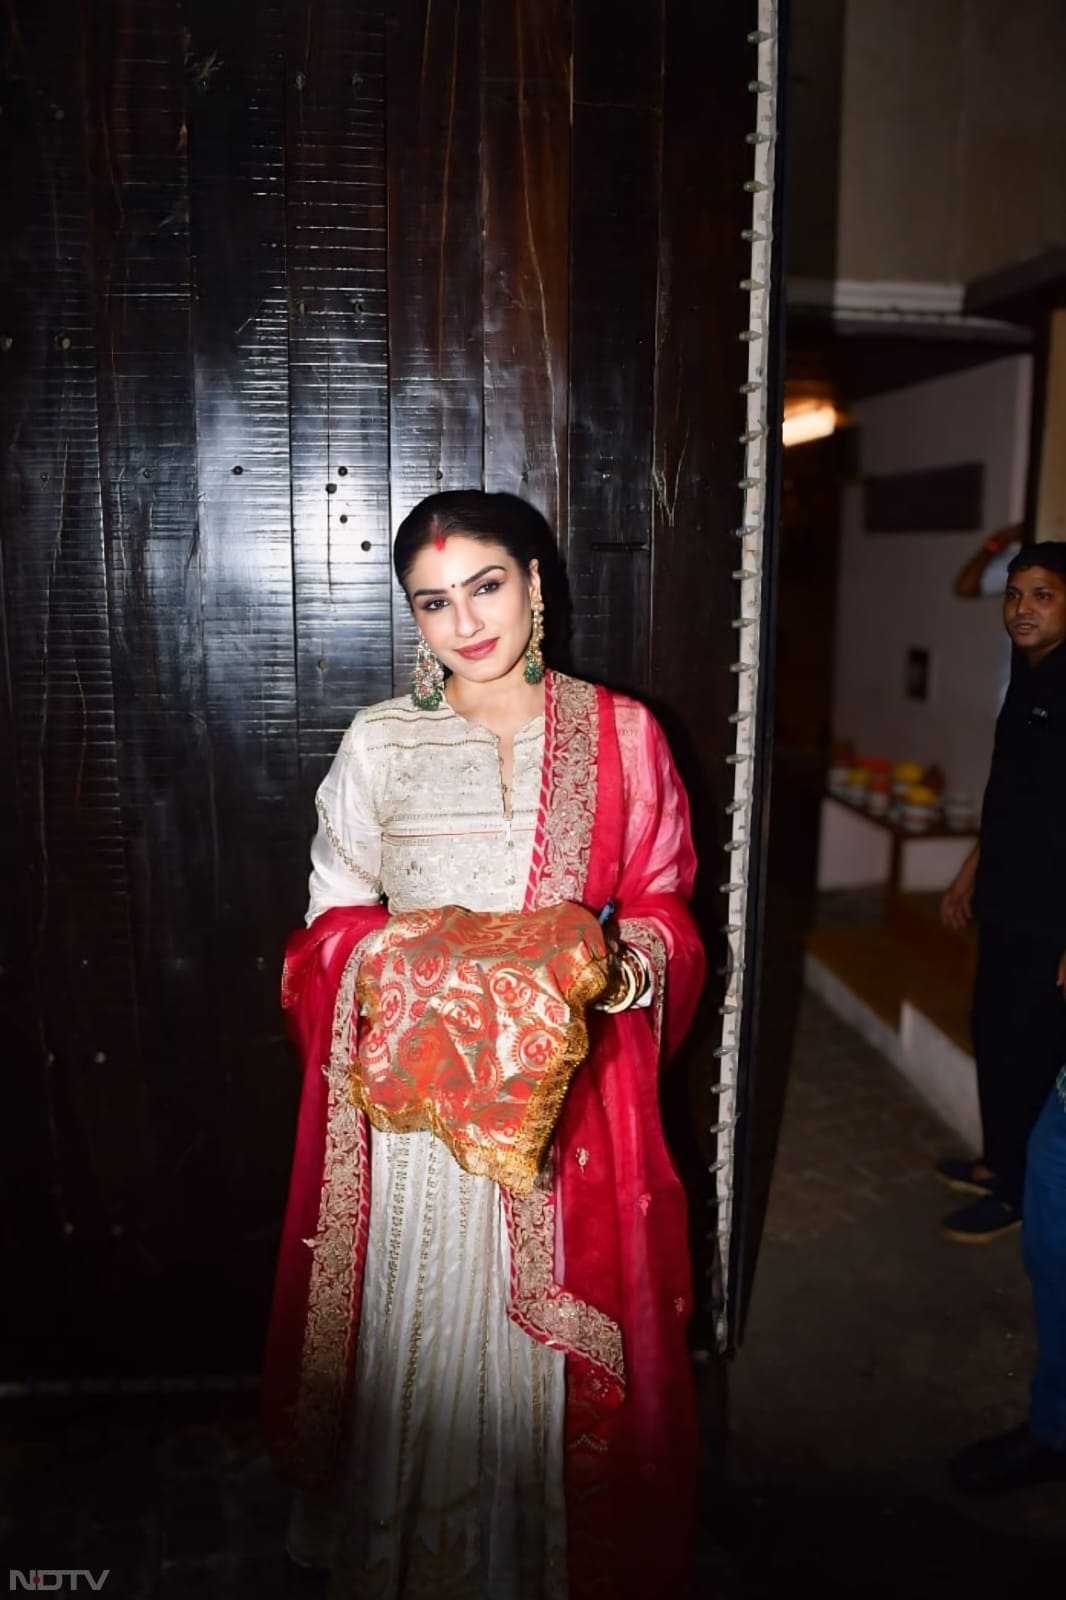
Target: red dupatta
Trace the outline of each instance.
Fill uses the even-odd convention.
[[[338,995],[354,977],[361,941],[389,921],[384,906],[332,907],[289,938],[282,977],[282,1005],[302,1060],[303,1078],[293,1162],[264,1358],[261,1416],[267,1445],[295,1480],[311,1490],[327,1485],[339,1451],[352,1374],[370,1209],[369,1137],[365,1118],[353,1105],[347,1082],[331,1071],[334,1019],[339,1010]]]
[[[652,1010],[596,1017],[591,1050],[570,1088],[554,1141],[553,1181],[525,1196],[503,1194],[511,1246],[510,1315],[532,1336],[568,1354],[565,1463],[570,1594],[632,1600],[680,1588],[688,1562],[697,1465],[695,1403],[685,1337],[692,1303],[684,1194],[664,1142],[658,1100],[659,1054],[673,1049],[689,1026],[703,979],[703,953],[685,903],[695,871],[685,799],[661,731],[644,709],[608,691],[554,673],[547,675],[544,777],[526,909],[574,899],[594,911],[613,898],[624,936],[650,954],[658,978]],[[263,1375],[267,1440],[299,1482],[311,1488],[328,1484],[344,1441],[370,1208],[366,1121],[351,1103],[345,1058],[334,1046],[334,1018],[350,1017],[361,941],[387,918],[379,906],[329,910],[291,938],[282,994],[305,1062],[304,1090]]]
[[[653,1010],[598,1016],[590,1054],[571,1086],[554,1141],[554,1193],[505,1198],[512,1241],[512,1314],[530,1333],[568,1351],[565,1463],[570,1591],[573,1597],[609,1595],[614,1599],[681,1592],[690,1556],[698,1458],[695,1401],[685,1334],[693,1305],[684,1192],[664,1141],[658,1097],[659,1056],[675,1049],[690,1025],[703,981],[704,955],[686,903],[695,873],[687,804],[662,732],[644,709],[606,690],[555,675],[548,701],[544,790],[527,907],[578,897],[592,910],[614,899],[623,936],[651,955],[658,979]],[[547,1285],[529,1243],[538,1236],[553,1239],[554,1271]]]

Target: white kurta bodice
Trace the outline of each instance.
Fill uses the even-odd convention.
[[[418,711],[409,700],[392,700],[361,713],[348,730],[316,801],[322,823],[313,845],[310,917],[332,904],[373,903],[383,894],[392,913],[456,903],[480,911],[520,909],[524,897],[539,804],[543,762],[544,720],[540,715],[515,734],[510,804],[505,806],[498,742],[489,729],[461,718],[446,704],[434,712]]]

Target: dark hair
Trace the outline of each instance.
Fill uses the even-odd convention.
[[[422,500],[400,523],[393,549],[393,561],[397,578],[403,587],[418,553],[435,540],[450,533],[460,533],[481,542],[500,544],[527,574],[532,560],[540,557],[545,539],[554,552],[554,542],[547,524],[536,509],[513,495],[472,490],[438,492]]]
[[[1016,572],[1036,567],[1040,567],[1066,577],[1066,543],[1055,541],[1042,541],[1023,545],[1010,562],[1007,569],[1008,577],[1013,576]]]
[[[569,612],[569,594],[554,535],[545,518],[534,506],[514,495],[470,489],[436,493],[420,501],[400,523],[393,546],[393,564],[398,581],[406,590],[406,582],[418,553],[437,538],[453,533],[502,546],[528,575],[532,560],[537,559],[545,608],[545,655],[551,665],[565,662]]]

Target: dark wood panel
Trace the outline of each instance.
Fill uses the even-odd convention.
[[[555,530],[565,557],[568,529],[567,417],[570,158],[570,6],[563,0],[519,0],[512,6],[487,5],[484,18],[484,85],[483,98],[485,489],[523,495],[542,511]]]
[[[197,1135],[182,1151],[183,1179],[204,1184],[216,1209],[216,1242],[190,1247],[189,1228],[173,1292],[203,1323],[202,1346],[225,1366],[255,1361],[268,1290],[274,1230],[283,1199],[296,1081],[283,1037],[277,997],[283,940],[303,909],[309,819],[302,801],[298,758],[289,459],[288,316],[285,273],[283,21],[278,3],[248,7],[182,0],[188,37],[187,112],[192,289],[191,342],[196,402],[198,522],[188,556],[200,572],[210,781],[211,900],[208,931],[221,1019],[216,1035],[203,1041],[203,1058],[186,1069],[204,1101]]]
[[[659,217],[663,13],[656,7],[628,5],[620,9],[604,0],[584,0],[574,8],[569,463],[570,532],[568,562],[574,614],[574,661],[579,673],[639,692],[648,684],[651,550],[651,440],[654,382],[657,252]]]
[[[576,104],[658,111],[662,100],[663,30],[665,16],[695,10],[692,0],[665,0],[663,6],[648,4],[646,0],[573,0],[574,63],[575,68],[574,99]]]
[[[658,217],[659,119],[651,110],[574,103],[569,452],[570,527],[568,565],[574,615],[574,662],[579,674],[640,692],[648,683],[652,493],[651,456]],[[580,63],[575,54],[576,94]]]
[[[107,2],[92,8],[87,34],[93,262],[98,358],[98,404],[103,510],[122,822],[130,873],[130,914],[143,1054],[141,1091],[150,1123],[150,1182],[144,1181],[135,1212],[122,1219],[121,1339],[112,1335],[112,1350],[129,1346],[123,1365],[159,1360],[159,1326],[145,1326],[145,1307],[173,1294],[172,1277],[189,1226],[211,1240],[218,1212],[212,1148],[202,1132],[216,1106],[210,1050],[218,1028],[213,1003],[211,766],[206,734],[201,582],[197,544],[196,434],[189,338],[190,290],[183,22],[178,0],[152,0],[139,6]]]
[[[383,5],[345,0],[289,0],[286,25],[288,282],[291,308],[290,370],[292,507],[301,764],[305,793],[320,779],[355,709],[391,694],[392,641],[388,479],[388,383],[385,176],[385,34]]]
[[[481,486],[483,477],[481,172],[480,168],[481,6],[477,0],[393,0],[388,37],[388,109],[390,460],[392,531],[423,496],[436,491]],[[394,594],[394,670],[397,693],[410,682],[415,633],[405,598],[397,587]]]
[[[715,885],[724,878],[722,846],[731,828],[721,808],[733,781],[723,762],[735,742],[728,718],[735,705],[735,679],[728,668],[737,651],[731,623],[736,609],[741,491],[746,400],[739,391],[747,379],[748,346],[738,338],[747,321],[747,299],[739,284],[749,275],[750,245],[740,236],[750,221],[750,199],[742,190],[751,170],[751,148],[743,138],[755,120],[755,106],[744,77],[754,75],[754,55],[744,36],[754,26],[753,5],[730,7],[668,6],[664,47],[662,202],[660,222],[654,430],[654,549],[652,662],[655,693],[668,711],[692,796],[701,871],[699,905],[708,926],[723,919]]]
[[[708,1311],[717,1267],[709,1161],[715,1158],[716,1101],[710,1091],[719,1073],[711,1052],[721,1033],[716,1008],[724,991],[724,900],[717,887],[731,876],[724,847],[732,827],[723,807],[732,797],[733,773],[724,760],[735,744],[729,717],[735,706],[736,678],[728,668],[737,654],[735,616],[740,545],[735,536],[741,517],[745,400],[738,391],[747,378],[747,345],[739,340],[749,309],[739,283],[749,275],[750,247],[740,235],[750,221],[750,200],[742,188],[751,171],[751,150],[743,135],[755,123],[755,106],[746,81],[754,76],[754,54],[744,36],[754,25],[754,6],[667,6],[664,52],[662,187],[654,433],[652,701],[666,725],[689,792],[699,865],[695,906],[709,952],[710,982],[683,1060],[664,1086],[669,1131],[689,1188],[698,1298]],[[701,1336],[713,1343],[708,1324]]]
[[[694,795],[705,926],[721,921],[724,755],[731,743],[733,570],[739,493],[744,301],[750,7],[464,0],[103,0],[92,6],[15,0],[9,20],[0,128],[8,249],[0,265],[0,426],[7,449],[0,495],[5,716],[0,725],[2,860],[18,864],[17,893],[4,899],[5,1169],[16,1184],[12,1272],[21,1289],[11,1371],[247,1370],[257,1359],[289,1160],[297,1083],[277,1008],[283,939],[304,911],[312,789],[355,708],[407,686],[413,629],[388,565],[391,529],[424,493],[480,483],[522,494],[554,522],[571,571],[577,671],[653,693]],[[710,1120],[692,1096],[674,1108],[679,1123]]]
[[[12,1065],[19,1115],[5,1126],[5,1167],[17,1180],[33,1177],[36,1203],[19,1199],[22,1255],[16,1276],[24,1306],[22,1361],[29,1370],[46,1371],[63,1357],[69,1301],[87,1281],[102,1285],[85,1309],[84,1328],[90,1362],[98,1348],[119,1231],[142,1195],[150,1150],[141,1097],[137,1008],[131,967],[127,874],[118,778],[100,497],[94,333],[89,283],[81,38],[67,7],[40,3],[13,8],[6,60],[8,79],[2,137],[5,169],[4,394],[4,590],[14,707],[25,884],[10,980],[18,1050]]]

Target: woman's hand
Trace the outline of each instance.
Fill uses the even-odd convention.
[[[612,917],[603,925],[609,965],[607,985],[595,1003],[597,1008],[609,1012],[627,1010],[644,1001],[649,989],[650,977],[647,965],[639,953],[621,940],[616,923]]]

